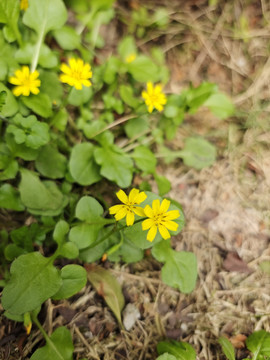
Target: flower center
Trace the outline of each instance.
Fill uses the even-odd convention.
[[[155,94],[151,94],[150,97],[150,101],[153,103],[159,102],[159,100],[160,96]]]
[[[165,215],[161,213],[157,213],[159,214],[154,215],[153,220],[155,223],[155,225],[160,225],[158,224],[162,225],[162,223],[165,223],[166,219],[165,220]]]
[[[30,78],[31,77],[25,77],[23,81],[22,80],[22,85],[26,87],[31,87],[32,82]]]
[[[77,70],[73,70],[72,77],[76,79],[77,80],[81,80],[81,71]]]

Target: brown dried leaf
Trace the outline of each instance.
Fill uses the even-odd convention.
[[[237,334],[236,336],[232,337],[229,339],[233,346],[237,349],[241,349],[245,348],[245,341],[247,337],[245,335],[241,334]]]
[[[223,268],[228,271],[230,272],[235,271],[241,273],[245,273],[249,274],[249,273],[253,272],[247,265],[239,256],[236,252],[228,252],[226,258],[223,263]]]

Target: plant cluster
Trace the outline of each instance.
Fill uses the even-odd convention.
[[[68,298],[82,289],[88,278],[94,285],[93,272],[78,264],[91,263],[107,258],[111,261],[128,263],[142,260],[145,249],[151,248],[152,255],[162,263],[162,280],[167,284],[185,293],[192,292],[196,281],[196,259],[193,253],[173,251],[169,238],[179,233],[184,225],[184,216],[180,203],[162,198],[170,189],[170,182],[156,171],[157,159],[156,152],[168,162],[180,156],[186,165],[199,169],[212,164],[216,155],[215,147],[206,140],[196,136],[187,138],[184,149],[174,152],[165,146],[166,142],[174,137],[186,114],[196,112],[202,105],[208,106],[221,120],[232,114],[234,109],[228,98],[219,92],[215,84],[205,83],[196,88],[191,87],[178,94],[165,94],[164,87],[170,78],[162,50],[153,47],[150,57],[140,52],[132,36],[127,35],[119,43],[114,55],[104,58],[98,51],[105,43],[99,32],[101,25],[109,23],[114,18],[113,0],[67,0],[64,4],[63,0],[2,0],[0,4],[0,196],[0,207],[8,211],[23,213],[25,217],[31,215],[30,224],[0,231],[1,245],[0,250],[3,261],[1,286],[4,288],[1,301],[7,317],[16,321],[23,321],[28,334],[34,321],[46,339],[46,345],[34,353],[30,359],[72,359],[73,347],[69,331],[63,327],[57,328],[49,338],[38,320],[38,314],[43,303],[48,299],[58,300]],[[103,196],[102,188],[111,183],[122,189],[130,188],[134,174],[139,174],[143,180],[139,190],[134,188],[127,194],[121,189],[117,193],[120,204],[109,207]],[[158,184],[159,195],[153,194],[148,180],[152,176]],[[60,257],[77,262],[60,268],[57,261]],[[156,26],[165,27],[161,11],[155,20]],[[71,10],[75,20],[74,26],[68,18],[67,8]],[[142,36],[143,24],[138,23],[138,37]],[[133,19],[148,19],[135,14]],[[103,272],[99,279],[108,276]],[[121,313],[117,320],[121,323]]]

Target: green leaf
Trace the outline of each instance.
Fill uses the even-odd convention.
[[[104,71],[102,75],[102,81],[103,81],[108,84],[112,84],[115,80],[120,68],[121,68],[121,61],[115,57],[113,56],[111,56],[106,62],[106,63],[104,66]],[[123,72],[123,68],[122,66],[122,70]]]
[[[171,355],[167,353],[165,353],[161,355],[157,358],[155,359],[158,360],[179,360],[173,355]]]
[[[218,341],[222,348],[223,352],[227,358],[229,360],[235,360],[235,353],[234,348],[230,341],[226,338],[224,337],[220,337],[218,340]]]
[[[148,121],[144,118],[136,118],[134,119],[130,119],[124,126],[125,131],[128,137],[131,138],[136,137],[139,135],[137,134],[142,134],[146,132],[149,128],[149,126]]]
[[[216,147],[206,140],[202,138],[198,137],[191,137],[186,139],[184,149],[178,152],[179,157],[183,158],[185,165],[192,167],[199,170],[206,167],[213,165],[216,159]]]
[[[247,348],[254,354],[252,360],[258,360],[263,356],[269,356],[270,352],[270,333],[265,331],[266,330],[259,330],[261,331],[256,331],[247,338],[246,343]]]
[[[0,208],[11,209],[11,210],[20,211],[24,211],[24,206],[21,201],[20,198],[19,192],[15,189],[9,184],[5,184],[0,187]]]
[[[107,222],[101,215],[103,214],[103,208],[93,197],[85,196],[81,198],[76,207],[76,211],[75,213],[76,217],[84,222],[77,225],[72,228],[69,234],[69,239],[76,244],[79,249],[83,249],[94,243],[97,239],[99,231]]]
[[[22,255],[15,260],[13,262],[10,269],[11,276],[10,280],[4,288],[2,298],[2,304],[5,310],[7,310],[11,313],[20,315],[33,310],[40,306],[45,301],[57,292],[61,285],[62,281],[57,269],[52,264],[52,259],[43,257],[39,252],[35,252],[24,255]]]
[[[49,133],[49,128],[47,124],[39,121],[37,119],[34,115],[29,116],[25,118],[18,114],[13,118],[13,121],[7,128],[6,132],[13,134],[15,142],[20,145],[20,144],[24,144],[28,147],[33,149],[37,149],[42,146],[46,144],[50,140]]]
[[[129,106],[133,108],[135,108],[139,106],[140,102],[138,98],[134,97],[134,95],[132,87],[128,85],[120,85],[119,91],[121,99]]]
[[[132,155],[138,168],[143,171],[149,173],[154,173],[157,162],[155,155],[154,155],[150,149],[145,146],[140,146],[136,147]]]
[[[146,82],[150,81],[155,82],[159,80],[160,78],[159,69],[157,65],[148,57],[144,55],[138,55],[135,60],[127,65],[128,71],[136,81],[142,82]]]
[[[80,48],[81,43],[81,39],[79,34],[75,31],[75,29],[69,26],[63,26],[63,27],[53,32],[53,35],[58,43],[62,49],[67,50],[72,50]]]
[[[36,243],[41,243],[45,240],[46,236],[46,230],[45,230],[39,226],[41,225],[34,223],[29,226],[23,226],[10,232],[10,236],[14,244],[15,244],[27,250],[27,252],[32,252],[33,250],[33,244]]]
[[[86,248],[81,250],[80,253],[79,258],[83,261],[89,263],[95,262],[101,258],[105,252],[117,242],[119,242],[119,236],[115,233],[107,238],[107,239],[99,243],[99,240],[104,239],[104,237],[108,235],[112,229],[112,228],[113,227],[109,226],[108,227],[104,227],[99,231],[98,236],[95,242],[93,242],[90,246]]]
[[[91,7],[96,11],[103,9],[110,9],[115,1],[116,0],[91,0]]]
[[[22,97],[22,100],[25,105],[35,113],[45,118],[52,116],[52,103],[50,97],[46,94],[40,93],[36,95],[31,95],[27,97]]]
[[[54,146],[50,145],[46,145],[41,148],[36,159],[35,164],[36,169],[44,176],[54,179],[64,178],[67,168],[67,161],[65,156],[58,152],[58,151]]]
[[[56,73],[49,71],[44,71],[44,70],[40,72],[40,76],[41,84],[40,91],[48,95],[50,99],[54,104],[59,103],[62,101],[63,95],[63,88]]]
[[[61,277],[63,281],[61,286],[57,293],[53,296],[53,299],[56,300],[65,299],[70,297],[78,292],[86,285],[87,279],[87,275],[86,271],[83,267],[79,265],[75,265],[71,264],[72,265],[67,265],[62,268],[61,271]]]
[[[87,272],[88,274],[88,279],[94,287],[99,295],[103,297],[107,304],[114,314],[121,328],[123,328],[121,317],[121,312],[124,308],[125,302],[121,287],[117,280],[109,271],[97,266]]]
[[[65,241],[65,238],[67,234],[69,231],[69,225],[66,221],[62,220],[59,220],[55,226],[55,228],[53,234],[53,238],[56,242],[58,245],[62,245]]]
[[[44,1],[36,0],[29,0],[29,7],[25,13],[23,17],[23,23],[32,29],[36,31],[37,34],[42,34],[43,39],[48,32],[49,31],[58,29],[63,26],[67,19],[67,13],[66,9],[62,0],[48,0]]]
[[[110,249],[105,250],[108,255],[109,253],[108,259],[111,261],[115,262],[119,262],[121,261],[125,263],[132,263],[137,262],[143,259],[144,255],[144,254],[143,250],[139,248],[133,243],[127,239],[126,240],[125,238],[123,243],[119,248],[119,249],[110,254]]]
[[[35,353],[31,356],[30,360],[73,360],[73,353],[74,347],[72,342],[72,338],[70,333],[66,327],[59,327],[52,333],[51,337],[46,338],[46,345],[43,347],[35,351]]]
[[[37,215],[54,216],[59,215],[67,204],[67,200],[59,190],[54,182],[46,181],[41,182],[36,174],[30,171],[25,169],[21,169],[21,181],[19,185],[19,190],[22,202],[28,209],[29,212]]]
[[[156,245],[152,248],[152,254],[158,261],[165,262],[165,264],[162,268],[161,274],[162,276],[162,281],[166,284],[174,288],[178,288],[181,292],[185,293],[189,293],[195,288],[197,276],[197,262],[196,258],[194,254],[189,252],[178,252],[171,249],[169,242],[164,240]]]
[[[90,185],[100,180],[101,178],[99,171],[99,167],[94,160],[94,156],[93,155],[95,147],[90,143],[82,143],[75,145],[72,149],[69,164],[70,172],[75,181],[82,185]]]
[[[77,204],[75,214],[77,218],[83,221],[87,221],[98,220],[103,213],[103,209],[99,202],[95,199],[93,197],[87,196],[83,196]]]
[[[40,52],[38,62],[39,66],[40,65],[44,68],[52,68],[56,67],[58,63],[58,59],[55,53],[45,44],[41,44]],[[36,50],[36,44],[32,44],[28,42],[27,43],[22,46],[24,47],[22,47],[16,51],[15,55],[15,59],[21,64],[25,64],[27,65],[32,62],[33,54]],[[41,88],[43,84],[43,79],[41,82]]]
[[[19,4],[17,0],[2,0],[0,3],[0,23],[2,23],[7,24],[6,31],[8,31],[9,35],[10,36],[16,38],[20,44],[21,46],[21,37],[18,28],[18,24],[17,26],[20,11],[19,6]]]
[[[117,112],[118,114],[122,114],[124,110],[124,107],[122,101],[114,96],[115,95],[107,94],[107,93],[103,95],[102,98],[103,101],[105,106],[105,109],[109,110],[113,110]]]
[[[5,102],[4,106],[2,103],[1,115],[4,117],[10,117],[16,114],[18,110],[18,104],[15,98],[12,93],[8,88],[3,85],[5,84],[0,83],[0,93],[5,92],[6,94]]]
[[[9,244],[5,247],[4,252],[4,254],[5,258],[9,261],[13,261],[14,259],[19,257],[19,256],[27,253],[28,252],[24,249],[14,244]]]
[[[71,90],[68,96],[68,103],[74,106],[79,106],[84,104],[88,102],[92,96],[93,94],[93,92],[92,87],[89,87],[83,86],[81,90],[77,90],[74,86]]]
[[[200,106],[204,105],[204,104],[209,97],[217,91],[217,87],[216,84],[208,83],[206,82],[195,88],[192,87],[185,92],[186,98],[186,105],[188,106],[190,114],[191,113],[195,113]]]
[[[94,152],[95,160],[101,167],[100,173],[106,178],[112,181],[115,181],[119,187],[124,188],[128,187],[131,184],[133,171],[133,165],[130,157],[123,152],[115,146],[108,148],[96,148]]]
[[[68,114],[66,109],[64,108],[62,109],[61,109],[56,113],[55,114],[51,120],[51,125],[52,125],[57,129],[62,132],[65,131],[68,120]]]
[[[38,154],[38,149],[34,149],[29,147],[24,144],[18,144],[16,143],[13,135],[6,132],[5,138],[6,140],[6,142],[14,158],[15,157],[19,157],[23,159],[28,161],[35,160]]]
[[[154,177],[156,182],[158,186],[158,189],[160,196],[163,196],[168,193],[171,189],[171,184],[169,180],[164,176],[162,175],[154,174]]]
[[[5,41],[4,37],[3,32],[0,32],[0,79],[1,81],[5,81],[7,75],[9,70],[13,71],[15,69],[19,68],[19,64],[17,62],[14,57],[15,49],[16,48],[12,46]]]
[[[4,106],[6,102],[7,94],[7,92],[3,90],[3,91],[0,92],[0,114],[2,110],[2,109]]]
[[[158,343],[157,348],[158,354],[162,354],[167,353],[172,355],[178,360],[196,360],[196,353],[192,346],[185,342],[178,342],[174,340],[170,340],[172,341],[163,341]]]
[[[125,36],[120,42],[118,46],[118,52],[121,57],[125,62],[126,60],[126,58],[131,55],[136,55],[137,51],[137,48],[134,39],[134,37],[130,36]]]
[[[59,251],[59,255],[65,258],[70,259],[74,259],[78,257],[79,255],[79,250],[77,246],[73,243],[71,242],[67,242],[61,247]]]
[[[204,106],[207,106],[215,115],[221,119],[225,119],[234,114],[235,110],[234,106],[232,102],[226,95],[221,93],[216,93],[218,94],[212,94],[207,100],[204,104]]]

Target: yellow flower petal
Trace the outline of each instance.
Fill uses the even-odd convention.
[[[16,86],[18,87],[15,87],[12,91],[15,96],[20,96],[22,93],[22,87],[20,86]]]
[[[63,63],[61,64],[60,69],[63,73],[64,74],[61,74],[59,78],[61,82],[69,84],[70,86],[74,86],[77,90],[82,90],[83,85],[84,86],[89,87],[93,84],[88,80],[92,77],[92,73],[90,64],[84,64],[84,60],[72,58],[68,60],[69,67],[67,64]]]
[[[13,94],[16,96],[24,95],[25,96],[29,96],[30,94],[31,93],[35,95],[39,93],[39,88],[41,83],[39,79],[38,80],[39,74],[40,73],[36,70],[32,73],[31,74],[28,66],[23,66],[22,68],[15,71],[15,76],[11,76],[9,79],[9,82],[14,85],[18,85],[13,89]]]
[[[126,222],[127,226],[129,226],[133,225],[135,217],[134,218],[134,214],[133,212],[129,212],[128,210],[126,217]]]
[[[133,210],[136,215],[143,217],[145,216],[144,209],[140,207],[133,207]]]
[[[171,236],[167,229],[164,225],[160,225],[159,223],[158,227],[160,234],[162,237],[162,238],[166,240],[167,239],[171,237]]]
[[[178,224],[176,222],[170,221],[166,221],[166,228],[170,230],[175,231],[178,229]]]
[[[135,188],[133,188],[130,192],[128,197],[128,201],[131,203],[135,203],[136,196],[139,194],[139,190]]]
[[[115,215],[115,219],[118,221],[124,218],[127,214],[127,209],[124,207],[122,207]]]
[[[158,111],[162,111],[167,101],[166,97],[164,93],[162,93],[162,85],[158,83],[155,87],[152,82],[148,82],[146,87],[146,91],[142,91],[142,97],[143,97],[148,108],[148,112],[151,113],[155,107]]]
[[[160,207],[160,203],[159,199],[155,199],[152,203],[152,208],[154,213],[157,213],[159,211]]]
[[[144,192],[140,192],[136,197],[135,200],[137,204],[139,204],[146,200],[147,196]]]
[[[173,220],[178,218],[179,216],[180,218],[180,214],[179,210],[172,210],[166,213],[166,220]]]
[[[144,230],[148,230],[150,227],[155,225],[153,220],[151,219],[147,219],[143,221],[142,224],[142,229]]]
[[[17,77],[13,76],[9,78],[9,82],[14,85],[21,85],[21,82]]]
[[[128,198],[124,191],[121,189],[116,193],[116,195],[121,202],[125,204],[128,202]]]
[[[147,217],[152,218],[154,215],[152,208],[148,205],[146,205],[144,209],[144,212]]]
[[[169,208],[170,204],[170,201],[166,199],[163,199],[163,200],[160,206],[160,212],[167,212]]]
[[[120,210],[122,210],[120,209],[124,206],[122,205],[115,205],[109,208],[109,213],[111,214],[115,214]]]
[[[157,231],[157,225],[156,227],[155,225],[151,227],[147,234],[147,240],[151,242],[153,241],[156,235]]]

